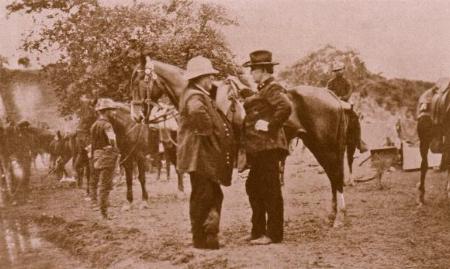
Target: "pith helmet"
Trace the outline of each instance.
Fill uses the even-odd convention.
[[[202,56],[197,56],[188,61],[186,71],[184,75],[185,80],[190,80],[194,78],[196,78],[200,76],[214,74],[218,74],[219,72],[213,68],[212,64],[210,60]]]
[[[112,99],[108,98],[101,98],[99,99],[98,99],[95,107],[95,111],[98,111],[106,109],[112,109],[117,107],[115,103]]]

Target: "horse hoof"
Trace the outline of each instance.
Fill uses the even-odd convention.
[[[424,207],[425,204],[422,202],[418,202],[416,207],[419,209]]]
[[[347,181],[343,184],[346,184],[344,185],[350,187],[355,186],[355,182],[353,181]]]
[[[148,209],[149,207],[148,201],[142,201],[139,207],[141,210],[144,209]]]
[[[130,204],[127,204],[123,205],[121,210],[124,211],[130,211],[132,209],[132,205]]]
[[[333,224],[333,228],[339,228],[344,226],[344,223],[343,222],[339,220],[335,220]]]
[[[327,217],[328,220],[330,224],[333,224],[334,223],[336,218],[336,214],[332,213],[329,213]]]

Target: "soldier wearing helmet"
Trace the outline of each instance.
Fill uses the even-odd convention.
[[[190,202],[190,216],[194,248],[219,249],[218,234],[223,195],[220,185],[230,186],[235,152],[234,135],[231,124],[217,107],[210,95],[212,88],[212,75],[220,73],[212,67],[210,60],[201,56],[193,57],[188,63],[186,72],[184,76],[190,83],[180,99],[180,127],[178,131],[177,166],[179,172],[189,173],[192,187]]]
[[[92,126],[90,130],[91,136],[91,153],[93,157],[93,166],[94,170],[93,177],[91,182],[90,191],[91,198],[94,203],[97,201],[97,185],[100,180],[100,208],[101,214],[104,219],[108,219],[107,209],[108,205],[109,192],[112,190],[112,180],[113,174],[119,153],[116,140],[116,136],[113,128],[106,115],[108,110],[115,108],[115,104],[110,98],[100,98],[97,102],[95,109],[98,114],[98,118]]]

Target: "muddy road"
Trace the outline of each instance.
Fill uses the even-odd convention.
[[[29,203],[19,206],[4,205],[1,209],[0,236],[0,268],[334,268],[450,268],[450,204],[446,197],[445,186],[445,174],[430,170],[427,185],[427,206],[416,209],[415,198],[415,185],[419,176],[418,172],[405,173],[397,170],[384,176],[383,180],[384,190],[378,190],[375,180],[345,188],[345,192],[348,211],[344,226],[336,229],[329,226],[327,219],[331,193],[328,180],[319,167],[309,158],[301,158],[299,151],[289,158],[286,173],[286,183],[283,189],[285,208],[285,239],[283,243],[264,246],[251,246],[240,239],[250,232],[250,210],[245,190],[244,180],[236,177],[232,186],[224,189],[224,200],[221,227],[221,249],[216,251],[197,250],[192,248],[188,213],[189,183],[185,176],[186,194],[177,193],[176,179],[155,181],[155,174],[147,174],[147,184],[150,196],[148,204],[141,203],[139,181],[134,181],[134,193],[135,201],[130,211],[121,211],[125,201],[125,184],[118,178],[111,194],[111,212],[115,219],[108,221],[101,220],[100,213],[85,200],[84,190],[62,185],[52,179],[40,180],[45,171],[34,172],[33,189]],[[358,167],[358,174],[366,176],[373,172],[366,166]]]

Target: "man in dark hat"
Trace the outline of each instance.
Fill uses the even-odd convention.
[[[210,95],[212,88],[212,75],[219,73],[212,66],[210,60],[198,55],[188,62],[185,77],[189,82],[188,87],[182,95],[180,102],[180,126],[178,131],[177,160],[177,168],[179,172],[190,174],[192,190],[190,200],[190,216],[193,239],[194,248],[219,249],[218,235],[223,195],[220,185],[230,186],[235,152],[234,134],[230,123],[217,107]]]
[[[283,238],[283,201],[279,176],[280,172],[279,162],[288,154],[288,144],[283,129],[283,125],[288,119],[291,113],[290,101],[285,94],[286,90],[273,80],[273,67],[279,63],[272,62],[272,53],[263,49],[250,53],[250,60],[242,66],[251,68],[251,74],[254,80],[258,85],[258,92],[245,98],[244,107],[246,111],[246,117],[244,121],[244,146],[250,167],[250,171],[246,184],[246,189],[252,210],[252,228],[251,235],[247,238],[253,244],[261,244],[280,243]]]

